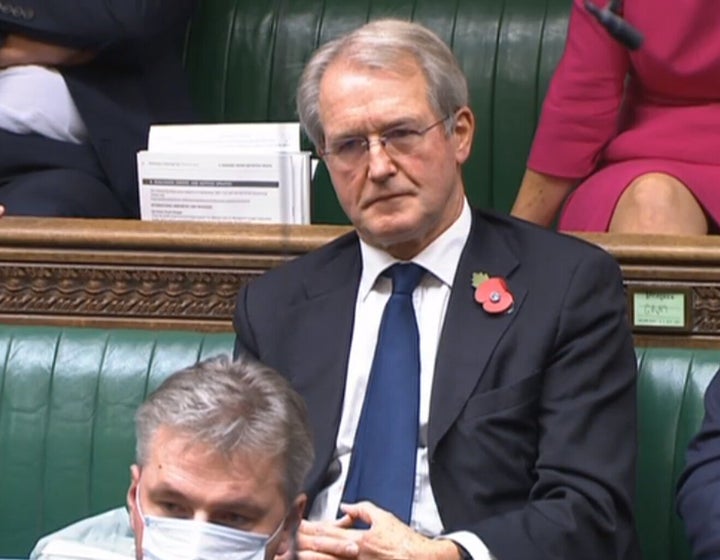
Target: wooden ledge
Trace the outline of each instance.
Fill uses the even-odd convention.
[[[347,226],[314,225],[308,226],[162,222],[9,217],[0,219],[0,321],[7,323],[159,328],[229,332],[235,296],[241,286],[274,266],[311,250],[350,230]],[[604,248],[616,257],[622,267],[632,319],[635,294],[658,293],[682,294],[688,311],[686,324],[682,328],[658,329],[636,326],[636,335],[650,341],[666,340],[673,345],[716,346],[720,343],[720,236],[684,237],[577,233],[579,237]]]
[[[315,248],[350,229],[346,227],[144,222],[132,220],[101,220],[8,217],[0,219],[0,321],[7,323],[110,327],[178,329],[208,331],[230,331],[235,296],[242,285],[270,268]]]
[[[316,248],[350,230],[350,226],[322,225],[270,225],[185,222],[144,222],[136,220],[111,220],[56,218],[3,217],[0,221],[0,247],[54,247],[109,250],[139,250],[146,251],[165,250],[225,252],[232,253],[252,251],[256,253],[298,255]],[[620,263],[637,264],[669,264],[720,265],[720,236],[621,235],[602,233],[572,233],[576,236],[603,247],[617,258]]]
[[[671,265],[687,264],[709,266],[720,266],[720,236],[681,236],[595,233],[575,233],[574,235],[602,247],[615,256],[618,262],[638,265],[642,264]]]
[[[228,224],[192,222],[146,222],[135,220],[113,220],[54,218],[3,217],[0,221],[0,244],[4,247],[49,247],[58,246],[66,248],[113,250],[165,250],[227,252],[251,252],[278,254],[302,254],[350,230],[348,226],[316,225],[274,225]]]

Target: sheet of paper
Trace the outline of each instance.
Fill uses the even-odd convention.
[[[165,220],[270,223],[309,223],[309,205],[303,192],[309,192],[309,153],[268,153],[204,154],[162,153],[144,151],[137,153],[141,220]]]
[[[312,163],[309,152],[300,152],[296,153],[287,153],[280,159],[283,166],[283,176],[288,178],[289,187],[286,189],[287,197],[285,201],[287,215],[291,216],[290,223],[301,224],[309,224],[311,211],[310,188]]]
[[[150,127],[149,149],[138,153],[137,159],[141,220],[175,220],[304,224],[310,222],[310,183],[312,166],[308,152],[300,152],[300,123],[244,123],[239,124],[185,125],[160,125]]]
[[[241,124],[153,125],[150,130],[148,142],[148,151],[172,153],[209,153],[218,154],[252,150],[300,152],[300,123],[243,123]]]

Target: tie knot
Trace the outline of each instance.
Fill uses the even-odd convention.
[[[393,287],[392,294],[404,294],[408,295],[412,293],[419,283],[425,272],[424,268],[414,263],[398,263],[388,268],[383,274],[391,278]]]

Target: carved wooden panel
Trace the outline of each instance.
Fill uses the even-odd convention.
[[[720,286],[698,286],[693,288],[693,332],[700,334],[710,334],[717,335],[720,331]]]
[[[0,311],[10,313],[95,316],[104,315],[134,318],[171,317],[190,320],[197,319],[226,321],[231,315],[234,297],[243,283],[260,274],[264,270],[182,269],[119,266],[65,265],[40,265],[10,262],[0,263]]]
[[[235,297],[240,286],[270,268],[313,249],[348,231],[346,226],[276,226],[61,219],[3,218],[0,222],[0,321],[9,323],[166,328],[230,331]],[[720,236],[687,237],[580,234],[582,238],[603,247],[616,257],[621,266],[631,306],[633,294],[657,291],[687,294],[687,320],[681,329],[656,329],[636,328],[636,338],[643,343],[700,346],[720,346]]]
[[[347,228],[150,223],[131,221],[4,218],[0,221],[0,322],[96,326],[157,327],[203,330],[230,330],[236,294],[243,284],[268,269],[309,250],[344,232]]]
[[[659,236],[592,234],[583,234],[582,237],[603,247],[616,257],[622,268],[624,280],[629,296],[629,309],[633,304],[632,293],[650,293],[654,291],[687,295],[687,321],[684,328],[650,330],[634,326],[637,340],[644,344],[719,348],[720,344],[720,236]]]

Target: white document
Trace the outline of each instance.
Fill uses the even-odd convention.
[[[211,153],[215,154],[254,150],[300,152],[300,123],[248,123],[246,124],[170,125],[153,125],[150,129],[148,144],[148,151],[174,153]]]
[[[311,166],[309,152],[300,152],[300,129],[298,123],[255,123],[251,124],[186,125],[163,125],[151,127],[147,151],[140,151],[137,156],[141,220],[167,220],[310,224],[310,188]]]
[[[273,153],[202,154],[156,153],[141,150],[138,155],[141,220],[276,223],[306,224],[310,222],[310,209],[308,191],[310,168],[308,152],[290,153],[283,152]]]

